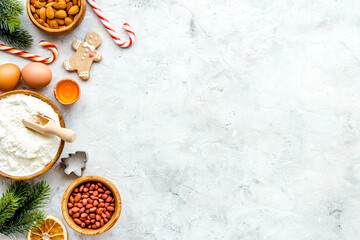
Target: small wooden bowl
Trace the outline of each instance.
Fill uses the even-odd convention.
[[[40,29],[47,33],[51,35],[61,35],[69,33],[74,30],[80,25],[84,18],[86,10],[86,0],[78,0],[81,1],[80,10],[79,12],[74,19],[72,23],[64,28],[60,29],[54,29],[48,28],[42,25],[36,21],[31,12],[30,5],[30,0],[27,0],[26,6],[28,15],[33,24]]]
[[[70,227],[77,232],[81,234],[88,235],[98,235],[103,233],[111,229],[118,219],[120,215],[122,207],[121,197],[116,187],[108,180],[102,177],[96,176],[84,176],[74,181],[69,185],[64,194],[62,200],[62,213],[65,220]],[[110,220],[103,227],[96,229],[92,229],[82,228],[75,223],[72,218],[69,214],[68,203],[69,198],[74,189],[83,183],[90,181],[93,182],[99,182],[106,186],[112,193],[115,200],[115,210]]]
[[[61,113],[57,107],[50,99],[43,95],[33,91],[27,90],[13,90],[15,91],[11,91],[1,94],[0,95],[0,100],[5,98],[11,95],[17,94],[21,94],[28,95],[39,98],[40,99],[50,105],[58,115],[61,127],[65,128],[65,125],[63,117]],[[31,175],[25,176],[13,176],[0,171],[0,176],[15,180],[26,180],[34,178],[39,176],[45,173],[46,172],[56,163],[60,156],[63,150],[65,142],[62,139],[57,153],[54,159],[41,170],[38,172]]]

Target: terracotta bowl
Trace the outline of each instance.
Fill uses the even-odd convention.
[[[120,215],[122,207],[121,197],[116,187],[108,180],[102,177],[96,176],[86,176],[78,179],[71,183],[64,193],[62,200],[62,206],[61,204],[63,216],[65,220],[70,227],[77,232],[81,234],[88,235],[96,235],[101,234],[107,231],[112,228],[117,221]],[[103,227],[96,229],[92,229],[82,228],[74,222],[72,218],[69,214],[68,203],[69,198],[74,189],[83,183],[90,181],[95,182],[99,182],[106,186],[112,193],[115,200],[115,210],[110,220]]]
[[[57,114],[58,114],[61,127],[65,127],[65,125],[63,117],[61,113],[54,103],[48,98],[43,95],[33,91],[27,90],[13,90],[15,91],[11,91],[1,94],[0,95],[0,100],[14,94],[23,94],[28,95],[39,98],[51,106]],[[64,142],[62,139],[57,153],[53,160],[41,170],[38,172],[31,175],[25,176],[13,176],[0,171],[0,176],[15,180],[26,180],[34,178],[39,176],[45,173],[46,172],[56,163],[60,156],[63,150],[64,146]]]
[[[64,28],[60,29],[54,29],[48,28],[42,25],[36,21],[31,12],[30,5],[30,0],[27,0],[26,6],[28,15],[33,24],[38,28],[47,33],[53,35],[61,35],[69,33],[76,29],[81,23],[83,20],[85,15],[86,9],[86,0],[78,0],[81,2],[80,9],[79,13],[77,14],[72,23]]]

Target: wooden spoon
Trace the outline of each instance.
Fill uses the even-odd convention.
[[[38,132],[45,135],[50,135],[52,134],[57,136],[67,142],[74,142],[76,138],[76,133],[72,130],[64,128],[61,127],[55,124],[54,120],[51,119],[47,117],[39,115],[36,116],[39,120],[39,122],[38,123],[25,120],[26,119],[22,120],[23,124],[28,128]]]

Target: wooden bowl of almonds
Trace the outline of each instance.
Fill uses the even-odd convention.
[[[62,200],[62,211],[64,219],[71,228],[79,233],[86,235],[96,235],[104,233],[114,226],[120,215],[122,207],[121,197],[115,185],[105,178],[98,176],[85,176],[76,180],[69,185],[64,194]]]
[[[47,33],[53,35],[59,35],[66,34],[72,31],[78,27],[81,23],[85,15],[86,9],[86,0],[27,0],[27,12],[30,19],[35,26]]]

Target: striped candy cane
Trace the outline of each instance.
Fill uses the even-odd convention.
[[[123,48],[125,48],[129,47],[134,43],[135,39],[135,34],[132,29],[129,25],[128,23],[124,23],[123,26],[129,37],[129,40],[125,41],[121,41],[117,34],[107,19],[104,15],[102,11],[97,4],[95,0],[87,0],[88,2],[95,12],[100,19],[102,23],[105,27],[108,32],[115,42],[118,45]]]
[[[14,48],[1,44],[0,45],[0,51],[3,51],[20,56],[35,61],[44,63],[49,64],[56,60],[56,59],[58,55],[58,51],[57,47],[53,44],[43,40],[39,42],[39,44],[40,46],[45,47],[52,51],[52,55],[51,56],[47,58],[38,56],[38,55],[33,54]]]

